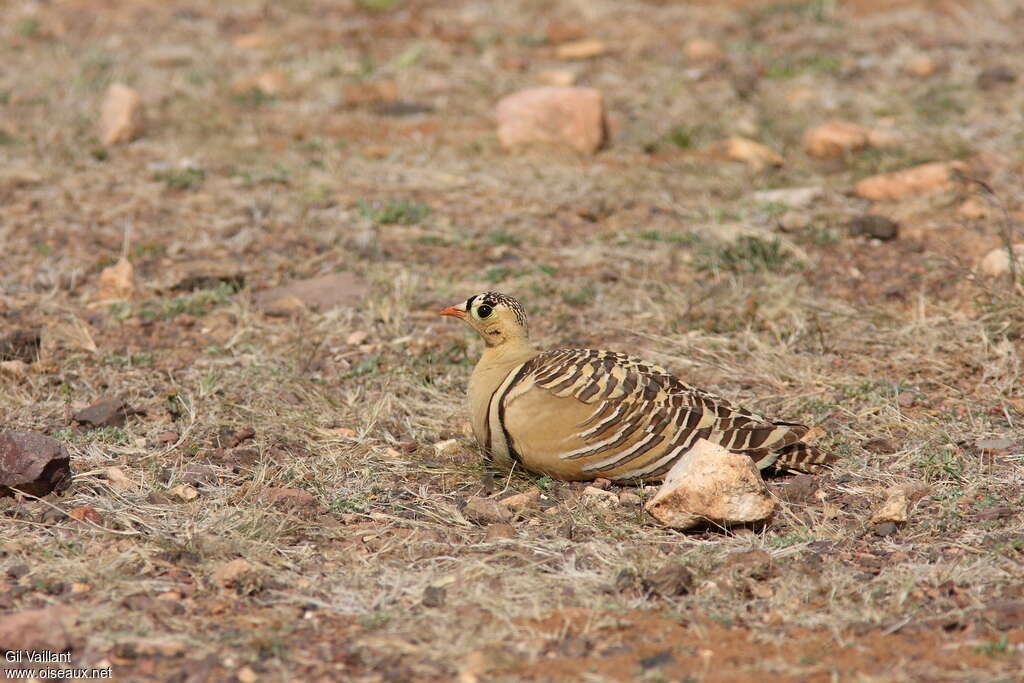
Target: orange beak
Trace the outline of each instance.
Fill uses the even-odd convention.
[[[439,312],[439,315],[455,317],[460,318],[465,318],[466,312],[460,309],[455,306],[449,306]]]

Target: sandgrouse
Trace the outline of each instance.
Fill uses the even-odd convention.
[[[760,468],[817,472],[832,459],[802,441],[809,427],[793,423],[772,421],[686,384],[660,367],[621,353],[586,349],[558,349],[540,352],[530,346],[525,312],[516,298],[488,291],[439,312],[465,321],[483,338],[486,347],[470,378],[468,394],[474,435],[486,454],[506,468],[517,462],[528,470],[566,480],[589,480],[602,477],[617,481],[659,481],[700,437],[716,443],[732,451],[749,455]]]

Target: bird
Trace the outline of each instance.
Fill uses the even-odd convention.
[[[657,365],[623,353],[603,350],[568,348],[539,351],[530,344],[526,313],[518,300],[490,290],[439,311],[439,315],[460,318],[481,336],[485,348],[469,379],[468,390],[472,431],[485,456],[506,469],[518,464],[529,471],[567,481],[586,481],[603,478],[616,482],[658,482],[700,437],[751,458],[759,469],[820,473],[834,458],[803,441],[810,428],[798,423],[770,420],[715,395],[689,385]]]

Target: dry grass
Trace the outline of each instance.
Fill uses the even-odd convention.
[[[999,63],[1021,73],[1024,20],[1012,2],[992,1],[870,11],[872,3],[585,3],[586,7],[512,3],[393,3],[399,8],[374,13],[367,3],[238,3],[209,10],[170,2],[12,4],[2,9],[0,171],[0,319],[3,329],[44,329],[42,355],[23,379],[0,374],[3,428],[43,430],[68,444],[76,477],[64,498],[2,502],[0,605],[6,613],[56,603],[78,608],[73,651],[79,665],[109,660],[124,680],[264,679],[269,680],[551,680],[914,679],[1010,679],[1021,671],[1024,623],[998,607],[1024,599],[1022,296],[1019,285],[974,279],[975,260],[1020,230],[1020,87],[979,88],[976,74]],[[628,350],[670,367],[689,381],[769,413],[814,423],[841,460],[814,496],[788,501],[765,529],[686,535],[656,527],[636,508],[602,505],[573,485],[489,469],[465,436],[464,388],[479,347],[468,331],[434,315],[439,308],[491,287],[522,298],[538,345],[589,345]],[[610,148],[588,159],[547,151],[501,153],[489,119],[494,101],[557,64],[543,34],[549,20],[568,22],[614,46],[610,56],[569,66],[606,94],[618,133]],[[875,207],[847,193],[865,175],[935,160],[964,159],[998,196],[1000,209],[987,218],[965,219],[957,207],[986,193],[974,185]],[[371,292],[356,308],[289,318],[267,317],[251,295],[282,282],[341,270],[358,273]],[[800,149],[804,129],[833,117],[897,129],[901,146],[857,153],[834,163],[812,161]],[[97,140],[96,113],[106,86],[116,80],[138,87],[150,107],[148,132],[132,145],[103,149]],[[541,485],[543,503],[516,516],[514,537],[492,541],[460,512],[467,497],[523,491]],[[707,158],[702,149],[731,133],[754,137],[787,156],[784,168],[762,172]],[[802,233],[777,233],[782,207],[754,200],[752,191],[801,186],[824,188]],[[130,306],[95,303],[97,274],[120,255],[126,230],[140,290]],[[436,111],[396,117],[345,104],[344,88],[393,79],[402,99]],[[109,394],[145,411],[120,428],[86,431],[69,425],[72,412]],[[202,257],[234,265],[245,281],[171,292],[176,267]],[[922,484],[908,523],[886,537],[870,521],[872,510],[897,486]],[[901,221],[901,239],[884,244],[846,236],[845,221],[874,208]],[[653,595],[642,582],[669,565],[686,565],[696,580],[684,595]],[[718,40],[729,58],[718,66],[687,63],[682,45],[696,35]],[[317,505],[290,511],[267,503],[268,486],[308,490]],[[273,97],[234,86],[270,69],[283,71],[290,86]],[[141,654],[124,645],[137,637],[171,637],[188,645],[179,655]],[[238,557],[254,567],[236,586],[221,586],[215,570]],[[930,79],[909,76],[904,64],[924,52],[942,67]],[[1016,447],[990,455],[976,446],[989,437],[1015,440]],[[158,496],[186,482],[200,493],[191,503]],[[82,505],[96,508],[100,527],[67,518]],[[735,552],[763,549],[772,561],[737,564]],[[232,430],[253,428],[253,440],[225,444]],[[265,35],[263,47],[238,47],[245,34]],[[432,445],[454,437],[459,446],[438,454]],[[110,466],[126,473],[127,486],[111,480]],[[785,499],[789,480],[770,482]]]

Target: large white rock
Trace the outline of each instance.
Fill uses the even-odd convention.
[[[991,277],[997,277],[1005,275],[1010,272],[1010,250],[1005,247],[1000,247],[989,251],[980,262],[977,270],[983,275]],[[1018,276],[1024,265],[1024,243],[1019,243],[1012,246],[1012,251],[1014,255],[1017,266]]]
[[[700,439],[691,449],[669,472],[662,486],[644,508],[659,522],[668,527],[687,529],[707,523],[722,525],[759,522],[772,517],[776,504],[752,459],[745,455],[732,453],[719,445]]]

